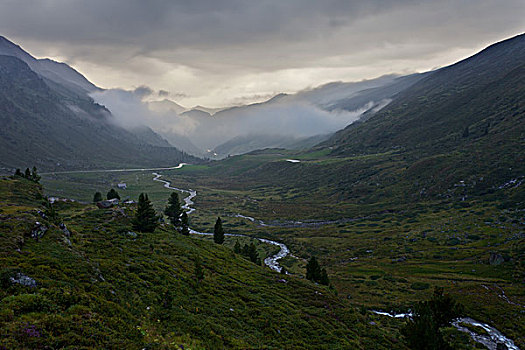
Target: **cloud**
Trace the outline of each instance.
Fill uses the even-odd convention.
[[[132,92],[136,95],[141,98],[144,98],[149,96],[153,94],[153,90],[150,87],[143,85],[138,87]]]
[[[163,90],[159,90],[158,92],[158,96],[161,97],[165,97],[169,96],[169,91]]]
[[[145,2],[138,0],[81,0],[59,1],[50,0],[30,1],[7,0],[0,2],[0,32],[19,43],[37,56],[52,56],[70,63],[101,87],[121,87],[130,89],[143,83],[155,90],[182,91],[181,102],[186,105],[204,104],[221,105],[231,104],[245,96],[297,91],[309,86],[336,80],[352,81],[395,72],[414,72],[448,64],[475,52],[493,42],[523,32],[525,2],[518,0],[470,0],[451,2],[423,0],[371,0],[367,1],[267,0],[256,1],[226,0],[165,1]]]
[[[250,135],[272,135],[299,138],[325,134],[334,132],[357,120],[363,112],[373,107],[372,102],[355,111],[325,111],[305,100],[299,99],[291,99],[258,105],[238,107],[216,113],[213,117],[200,114],[189,114],[185,113],[178,115],[173,110],[161,112],[150,110],[139,93],[118,89],[112,89],[103,91],[97,91],[91,95],[97,103],[104,105],[110,110],[115,118],[115,123],[129,129],[144,125],[148,126],[160,133],[172,137],[181,136],[188,139],[201,150],[212,149],[221,144],[236,137]]]

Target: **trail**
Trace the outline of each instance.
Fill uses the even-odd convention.
[[[520,350],[518,346],[516,346],[512,340],[504,336],[503,334],[493,327],[485,323],[480,322],[468,317],[462,317],[454,320],[451,324],[461,332],[468,333],[474,341],[484,345],[486,347],[491,350],[497,350],[497,345],[502,343],[506,346],[508,350]],[[413,315],[411,312],[407,313],[400,313],[398,314],[375,310],[371,310],[372,313],[393,318],[399,318],[412,317]],[[488,333],[486,334],[479,334],[461,325],[463,324],[467,324],[481,328]]]
[[[264,260],[264,264],[266,265],[274,271],[281,272],[282,268],[277,261],[287,256],[291,252],[285,244],[267,239],[238,234],[225,234],[225,236],[242,237],[254,238],[264,243],[275,245],[281,248],[277,254],[268,257]],[[194,204],[193,200],[197,194],[196,190],[188,189],[183,189],[171,186],[171,182],[161,179],[162,175],[153,171],[154,178],[152,180],[163,183],[165,188],[190,194],[184,200],[185,204],[181,207],[187,210],[188,215],[194,212],[197,210],[191,206]],[[213,233],[200,232],[190,228],[190,234],[213,236]],[[235,216],[247,219],[254,222],[254,218],[242,216],[238,214]],[[177,167],[169,168],[170,170],[182,168],[186,164],[182,163]],[[265,226],[264,222],[260,221],[258,222],[263,226]]]

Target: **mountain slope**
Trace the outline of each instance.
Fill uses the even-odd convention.
[[[480,135],[505,118],[512,118],[523,112],[524,85],[522,71],[525,60],[525,35],[520,35],[493,45],[473,56],[462,61],[434,72],[401,93],[399,97],[386,108],[365,123],[353,125],[340,132],[327,143],[337,148],[339,153],[385,150],[393,147],[424,148],[430,151],[455,146],[467,140],[455,136],[462,135],[468,127],[470,134]],[[522,120],[518,117],[515,127],[522,127]]]
[[[14,56],[20,59],[30,66],[29,67],[40,75],[54,82],[65,86],[69,89],[79,93],[88,93],[98,89],[95,85],[90,82],[81,74],[66,64],[47,59],[36,59],[17,45],[8,40],[4,37],[0,35],[0,55]]]
[[[369,324],[370,320],[328,289],[294,276],[284,276],[250,262],[226,247],[198,238],[182,236],[165,224],[150,233],[133,233],[130,221],[135,207],[99,209],[94,205],[82,205],[70,202],[54,204],[60,219],[54,222],[38,213],[43,210],[41,188],[25,179],[12,179],[0,179],[0,194],[3,200],[0,204],[0,326],[0,346],[11,349],[66,348],[70,347],[107,349],[126,348],[242,349],[301,348],[332,349],[336,348],[359,349],[405,349],[403,345],[395,341],[396,333]],[[37,237],[30,234],[37,221],[50,229]],[[205,279],[197,281],[194,271],[197,258],[201,262]],[[59,222],[66,225],[67,231],[58,226]]]
[[[33,165],[48,170],[93,167],[103,167],[129,165],[173,165],[189,158],[173,147],[156,147],[127,131],[112,124],[110,112],[85,97],[77,97],[52,88],[24,62],[13,56],[0,56],[0,119],[3,126],[0,131],[1,167],[9,169],[16,167],[24,168]]]

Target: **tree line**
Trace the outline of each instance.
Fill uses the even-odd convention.
[[[39,183],[41,176],[38,175],[37,169],[34,165],[31,171],[28,167],[25,171],[26,172],[22,173],[21,169],[16,169],[15,174],[14,172],[14,177],[21,177],[36,183]]]

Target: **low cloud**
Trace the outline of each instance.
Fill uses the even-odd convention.
[[[368,104],[355,111],[326,111],[306,101],[286,101],[234,108],[217,113],[213,116],[202,114],[183,113],[179,115],[173,111],[162,113],[150,110],[143,100],[143,93],[118,89],[104,90],[91,95],[95,101],[107,107],[112,112],[116,124],[129,129],[145,125],[160,133],[172,139],[179,136],[189,140],[202,151],[213,148],[236,137],[250,135],[272,135],[299,138],[331,133],[343,128],[358,119],[363,112],[371,108],[373,104]]]
[[[137,87],[133,92],[133,93],[141,98],[144,98],[149,96],[153,94],[154,91],[149,87],[144,85]]]

